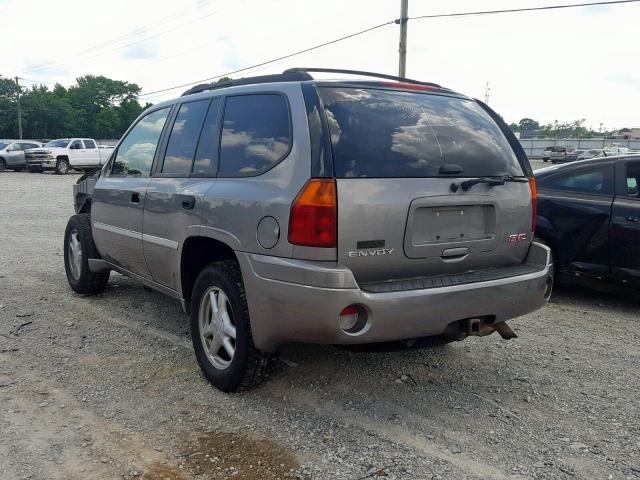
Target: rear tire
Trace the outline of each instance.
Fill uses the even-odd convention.
[[[59,175],[64,175],[68,173],[69,169],[69,165],[68,160],[67,160],[63,158],[57,161],[55,168],[55,173]]]
[[[90,218],[89,214],[79,214],[71,216],[67,224],[64,240],[64,256],[65,270],[70,287],[78,294],[95,294],[105,290],[111,272],[99,273],[90,271],[87,259],[100,257],[92,238]]]
[[[248,307],[240,269],[236,261],[223,261],[210,264],[199,275],[195,283],[191,300],[191,334],[196,358],[204,376],[212,385],[223,391],[228,392],[251,389],[259,384],[267,374],[271,364],[272,356],[257,349],[253,344]]]

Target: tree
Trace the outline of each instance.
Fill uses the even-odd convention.
[[[83,136],[101,138],[119,138],[143,110],[137,99],[141,89],[138,85],[101,76],[88,75],[77,79],[77,84],[67,88],[57,84],[50,90],[44,85],[35,85],[29,89],[22,89],[12,80],[0,77],[0,138],[14,138],[18,136],[17,119],[17,93],[21,91],[21,100],[24,138],[37,138],[42,139],[71,136]]]
[[[540,128],[540,124],[536,121],[530,118],[524,118],[520,120],[518,124],[520,131],[528,133],[539,129]]]

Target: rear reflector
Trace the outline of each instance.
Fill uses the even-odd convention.
[[[348,331],[354,328],[358,322],[359,312],[358,308],[354,304],[344,308],[340,313],[339,319],[340,327],[343,331]]]
[[[537,221],[537,197],[536,182],[534,177],[529,178],[529,183],[531,194],[532,216],[532,232],[535,232]]]
[[[337,199],[336,184],[334,179],[311,179],[305,185],[292,204],[290,215],[288,238],[289,243],[297,245],[317,247],[337,247]]]

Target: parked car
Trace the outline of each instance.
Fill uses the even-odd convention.
[[[566,161],[567,154],[571,153],[574,150],[573,147],[567,146],[554,146],[550,154],[550,159],[552,163],[562,163]]]
[[[547,146],[543,151],[542,155],[542,159],[544,162],[548,162],[550,158],[550,155],[553,150],[554,146]]]
[[[552,248],[554,263],[554,273],[580,275],[625,282],[640,285],[640,155],[598,158],[535,171],[538,198],[536,235]]]
[[[104,146],[99,146],[95,140],[83,138],[64,138],[50,141],[41,148],[30,150],[25,153],[27,167],[30,172],[41,172],[44,170],[53,170],[58,174],[66,174],[70,169],[83,170],[89,170],[99,168],[108,160],[115,147]]]
[[[576,161],[581,154],[586,152],[586,150],[582,149],[576,149],[566,154],[565,158],[565,162],[569,162]]]
[[[16,171],[21,171],[26,168],[25,155],[25,150],[33,148],[37,148],[42,146],[42,144],[38,142],[30,140],[0,140],[0,172],[9,169]]]
[[[369,73],[361,74],[383,80],[361,80],[356,72],[324,69],[293,69],[280,74],[198,86],[176,99],[160,103],[145,111],[128,130],[102,172],[82,179],[74,188],[76,214],[68,222],[64,242],[65,271],[71,288],[79,294],[103,291],[113,269],[181,301],[191,320],[191,334],[196,356],[205,378],[225,392],[249,387],[261,380],[273,352],[286,342],[362,344],[437,336],[445,342],[496,331],[506,339],[515,336],[505,321],[542,307],[553,288],[549,248],[532,241],[535,199],[531,167],[519,143],[498,115],[483,103],[434,84]],[[308,72],[349,73],[355,80],[319,81]]]
[[[580,160],[584,160],[594,158],[602,157],[606,157],[607,155],[606,151],[603,149],[589,149],[580,154],[577,159]]]
[[[630,153],[634,153],[627,147],[623,147],[618,145],[614,145],[609,147],[605,147],[605,151],[608,156],[625,155]]]

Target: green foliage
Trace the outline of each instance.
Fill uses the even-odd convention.
[[[142,108],[137,99],[141,90],[138,85],[101,76],[86,75],[77,79],[75,84],[67,89],[58,83],[51,90],[43,85],[35,85],[29,89],[18,88],[14,80],[0,77],[0,138],[18,138],[17,109],[17,93],[21,95],[23,138],[46,139],[73,136],[100,138],[119,138],[135,119],[149,104]]]
[[[564,123],[556,121],[545,125],[540,125],[540,123],[530,118],[523,118],[517,123],[512,123],[507,126],[514,132],[519,132],[522,138],[532,137],[545,138],[586,138],[611,136],[618,132],[612,131],[595,131],[584,127],[585,119],[580,119]]]

